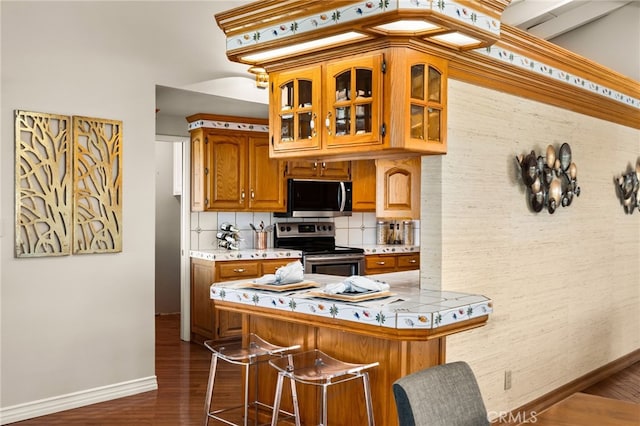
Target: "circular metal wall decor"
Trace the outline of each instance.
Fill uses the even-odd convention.
[[[639,195],[640,183],[640,158],[636,165],[635,171],[631,171],[617,178],[616,181],[621,202],[626,213],[631,215],[636,207],[640,212],[640,199]]]
[[[580,188],[577,184],[577,166],[572,160],[572,153],[569,144],[563,143],[557,151],[551,144],[547,147],[545,156],[536,156],[535,151],[531,151],[528,155],[521,155],[515,158],[521,170],[522,179],[527,187],[527,198],[532,211],[539,212],[546,208],[552,214],[559,206],[566,207],[571,205],[574,196],[579,196]]]

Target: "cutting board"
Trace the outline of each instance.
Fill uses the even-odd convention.
[[[358,302],[371,300],[388,297],[393,295],[393,293],[389,291],[376,291],[360,293],[349,293],[333,294],[325,293],[321,291],[310,291],[306,294],[311,297],[316,297],[333,300],[353,302]]]
[[[309,288],[318,287],[321,285],[316,282],[307,280],[303,280],[303,281],[295,283],[285,284],[262,284],[251,282],[243,286],[254,289],[266,290],[278,292],[295,290]]]

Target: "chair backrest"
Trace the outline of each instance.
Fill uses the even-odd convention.
[[[411,374],[397,380],[393,385],[393,389],[400,426],[485,426],[490,424],[487,417],[487,412],[475,377],[470,367],[464,362],[455,362],[425,369]]]

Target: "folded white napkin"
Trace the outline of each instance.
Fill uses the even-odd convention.
[[[337,294],[349,292],[352,293],[360,293],[368,291],[387,291],[391,287],[386,283],[378,281],[375,281],[365,277],[353,275],[340,282],[331,284],[327,284],[323,290],[324,293],[331,294]]]
[[[261,284],[290,284],[303,281],[304,277],[304,270],[301,261],[294,261],[278,268],[274,274],[266,274],[261,277],[254,280],[254,283]]]

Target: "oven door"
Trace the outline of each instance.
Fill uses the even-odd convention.
[[[303,255],[304,273],[310,273],[325,274],[329,275],[346,276],[359,275],[364,272],[364,254],[326,254],[324,255]]]

